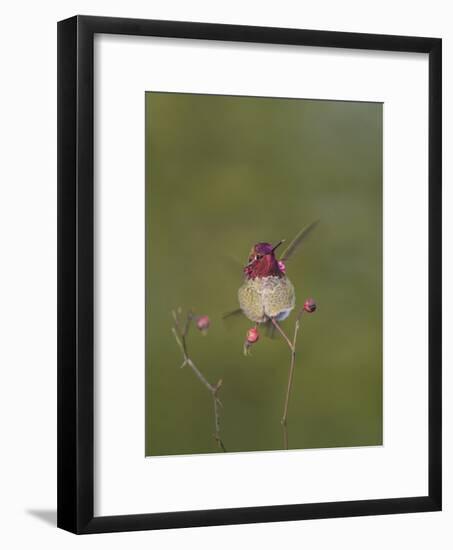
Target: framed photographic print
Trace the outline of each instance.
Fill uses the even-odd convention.
[[[58,525],[76,534],[441,510],[441,39],[79,16],[58,23],[59,351],[58,386]]]

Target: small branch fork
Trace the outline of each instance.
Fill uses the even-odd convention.
[[[181,367],[189,366],[196,376],[211,394],[213,400],[214,420],[214,424],[215,432],[213,436],[216,441],[220,451],[227,452],[220,435],[220,414],[219,410],[223,405],[217,396],[222,384],[221,378],[214,386],[209,382],[198,368],[190,357],[188,352],[187,341],[187,337],[191,323],[194,319],[194,315],[190,310],[182,323],[181,318],[182,311],[179,307],[177,311],[172,311],[174,321],[174,325],[172,331],[176,341],[182,352],[183,360]]]
[[[295,367],[296,349],[297,336],[300,326],[300,320],[304,310],[302,309],[297,316],[294,329],[293,340],[291,341],[281,327],[277,320],[273,318],[270,319],[272,323],[287,343],[291,353],[290,367],[287,386],[286,395],[281,423],[283,432],[284,449],[288,450],[288,437],[287,420],[289,403],[292,386]]]

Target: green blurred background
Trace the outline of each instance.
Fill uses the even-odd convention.
[[[291,239],[303,226],[317,219],[321,222],[287,266],[287,274],[295,285],[298,308],[310,296],[318,303],[317,313],[303,316],[298,341],[298,353],[288,418],[289,446],[296,449],[382,445],[382,105],[377,103],[303,100],[147,92],[146,103],[146,456],[218,452],[213,436],[212,398],[189,368],[180,369],[182,358],[171,331],[171,310],[179,306],[211,317],[211,327],[206,338],[195,329],[189,334],[190,355],[212,384],[223,378],[221,435],[228,452],[282,449],[281,419],[289,368],[289,351],[282,339],[262,338],[252,349],[252,357],[243,357],[242,348],[246,330],[253,325],[243,317],[225,324],[221,315],[237,307],[237,290],[242,280],[242,267],[254,242]],[[295,313],[282,325],[292,332]]]

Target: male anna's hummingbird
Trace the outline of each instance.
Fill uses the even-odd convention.
[[[264,242],[255,244],[252,248],[248,264],[244,267],[245,279],[238,292],[239,305],[245,316],[255,323],[263,323],[273,318],[279,321],[286,319],[295,305],[295,291],[293,285],[285,273],[284,264],[275,258],[275,251],[282,241],[274,246]]]
[[[261,242],[254,245],[250,253],[247,264],[244,269],[245,280],[238,291],[240,310],[247,318],[256,323],[265,323],[272,319],[279,321],[286,319],[295,306],[295,293],[294,286],[286,275],[286,268],[285,263],[294,253],[300,244],[316,225],[318,222],[313,222],[299,232],[283,253],[280,259],[276,259],[275,250],[284,242],[281,241],[274,246],[266,242]]]

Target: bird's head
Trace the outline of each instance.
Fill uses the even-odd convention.
[[[265,242],[258,243],[253,246],[249,255],[248,262],[244,269],[247,278],[252,279],[258,277],[277,276],[281,277],[284,276],[284,272],[281,268],[275,256],[275,250],[285,241],[280,241],[275,245]]]

